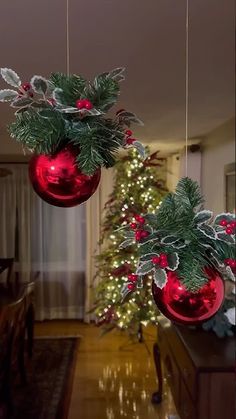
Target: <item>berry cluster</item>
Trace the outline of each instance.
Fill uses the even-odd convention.
[[[229,265],[234,272],[236,269],[236,259],[228,258],[224,260],[224,262],[228,267]]]
[[[126,144],[128,145],[132,145],[134,141],[137,141],[135,140],[137,139],[133,138],[132,137],[133,132],[131,130],[127,129],[125,132],[126,138]]]
[[[128,280],[129,282],[127,286],[129,290],[133,290],[135,288],[137,280],[138,280],[138,275],[136,274],[129,274],[128,276]]]
[[[136,241],[140,241],[142,238],[146,238],[149,234],[149,232],[148,231],[141,228],[139,228],[145,224],[145,218],[139,215],[135,215],[135,217],[134,217],[136,222],[132,222],[130,225],[130,228],[134,230],[136,230],[135,233],[135,239]]]
[[[226,219],[222,219],[219,224],[221,224],[219,225],[225,228],[225,233],[229,235],[231,235],[235,233],[236,225],[236,221],[232,221],[230,222]]]
[[[87,99],[78,99],[76,102],[76,107],[77,109],[81,109],[82,111],[82,109],[91,110],[93,108],[93,104]]]
[[[167,254],[163,253],[161,253],[160,256],[156,256],[152,257],[152,261],[154,263],[152,264],[159,265],[160,268],[166,268],[168,267],[168,263]]]
[[[32,87],[30,83],[28,82],[24,83],[23,83],[20,88],[19,92],[18,92],[20,97],[26,94],[31,97],[33,97]]]

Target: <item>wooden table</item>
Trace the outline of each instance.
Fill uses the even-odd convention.
[[[178,414],[180,415],[181,419],[232,419],[236,417],[235,402],[236,379],[235,372],[235,358],[236,342],[235,337],[219,338],[212,332],[206,332],[200,329],[191,329],[185,326],[175,325],[165,318],[160,316],[158,326],[158,337],[157,341],[154,345],[154,357],[158,379],[159,386],[158,391],[153,394],[152,399],[153,403],[160,403],[162,400],[162,366],[164,366],[165,374],[173,396]]]

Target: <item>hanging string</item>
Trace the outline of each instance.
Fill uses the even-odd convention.
[[[189,105],[189,0],[186,0],[186,35],[185,56],[185,107],[185,176],[187,176],[188,172],[188,133]]]
[[[66,0],[66,72],[68,76],[70,73],[70,50],[69,33],[69,0]]]

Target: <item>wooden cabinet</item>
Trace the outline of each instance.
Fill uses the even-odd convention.
[[[162,369],[164,366],[164,371],[174,399],[177,411],[181,419],[236,419],[235,398],[236,384],[235,377],[235,359],[236,341],[234,337],[230,337],[223,339],[219,339],[212,333],[205,332],[201,330],[174,325],[167,319],[160,317],[158,327],[158,336],[157,341],[154,345],[154,358],[158,377],[159,387],[158,391],[153,394],[152,401],[155,403],[160,403],[162,399]]]

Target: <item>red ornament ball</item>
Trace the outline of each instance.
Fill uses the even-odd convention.
[[[219,310],[224,299],[224,284],[222,279],[217,271],[207,267],[206,272],[209,279],[208,283],[202,287],[198,292],[190,292],[183,286],[175,272],[170,271],[167,273],[168,279],[166,284],[161,290],[153,281],[152,291],[155,302],[160,311],[170,320],[181,324],[192,325],[196,325],[208,320],[210,318]]]
[[[74,147],[69,146],[62,149],[53,155],[39,155],[32,158],[29,164],[29,177],[35,191],[43,200],[52,205],[62,207],[72,207],[82,203],[89,199],[96,190],[100,180],[101,173],[100,168],[91,176],[82,173],[76,162],[76,158],[78,154],[78,149]]]

